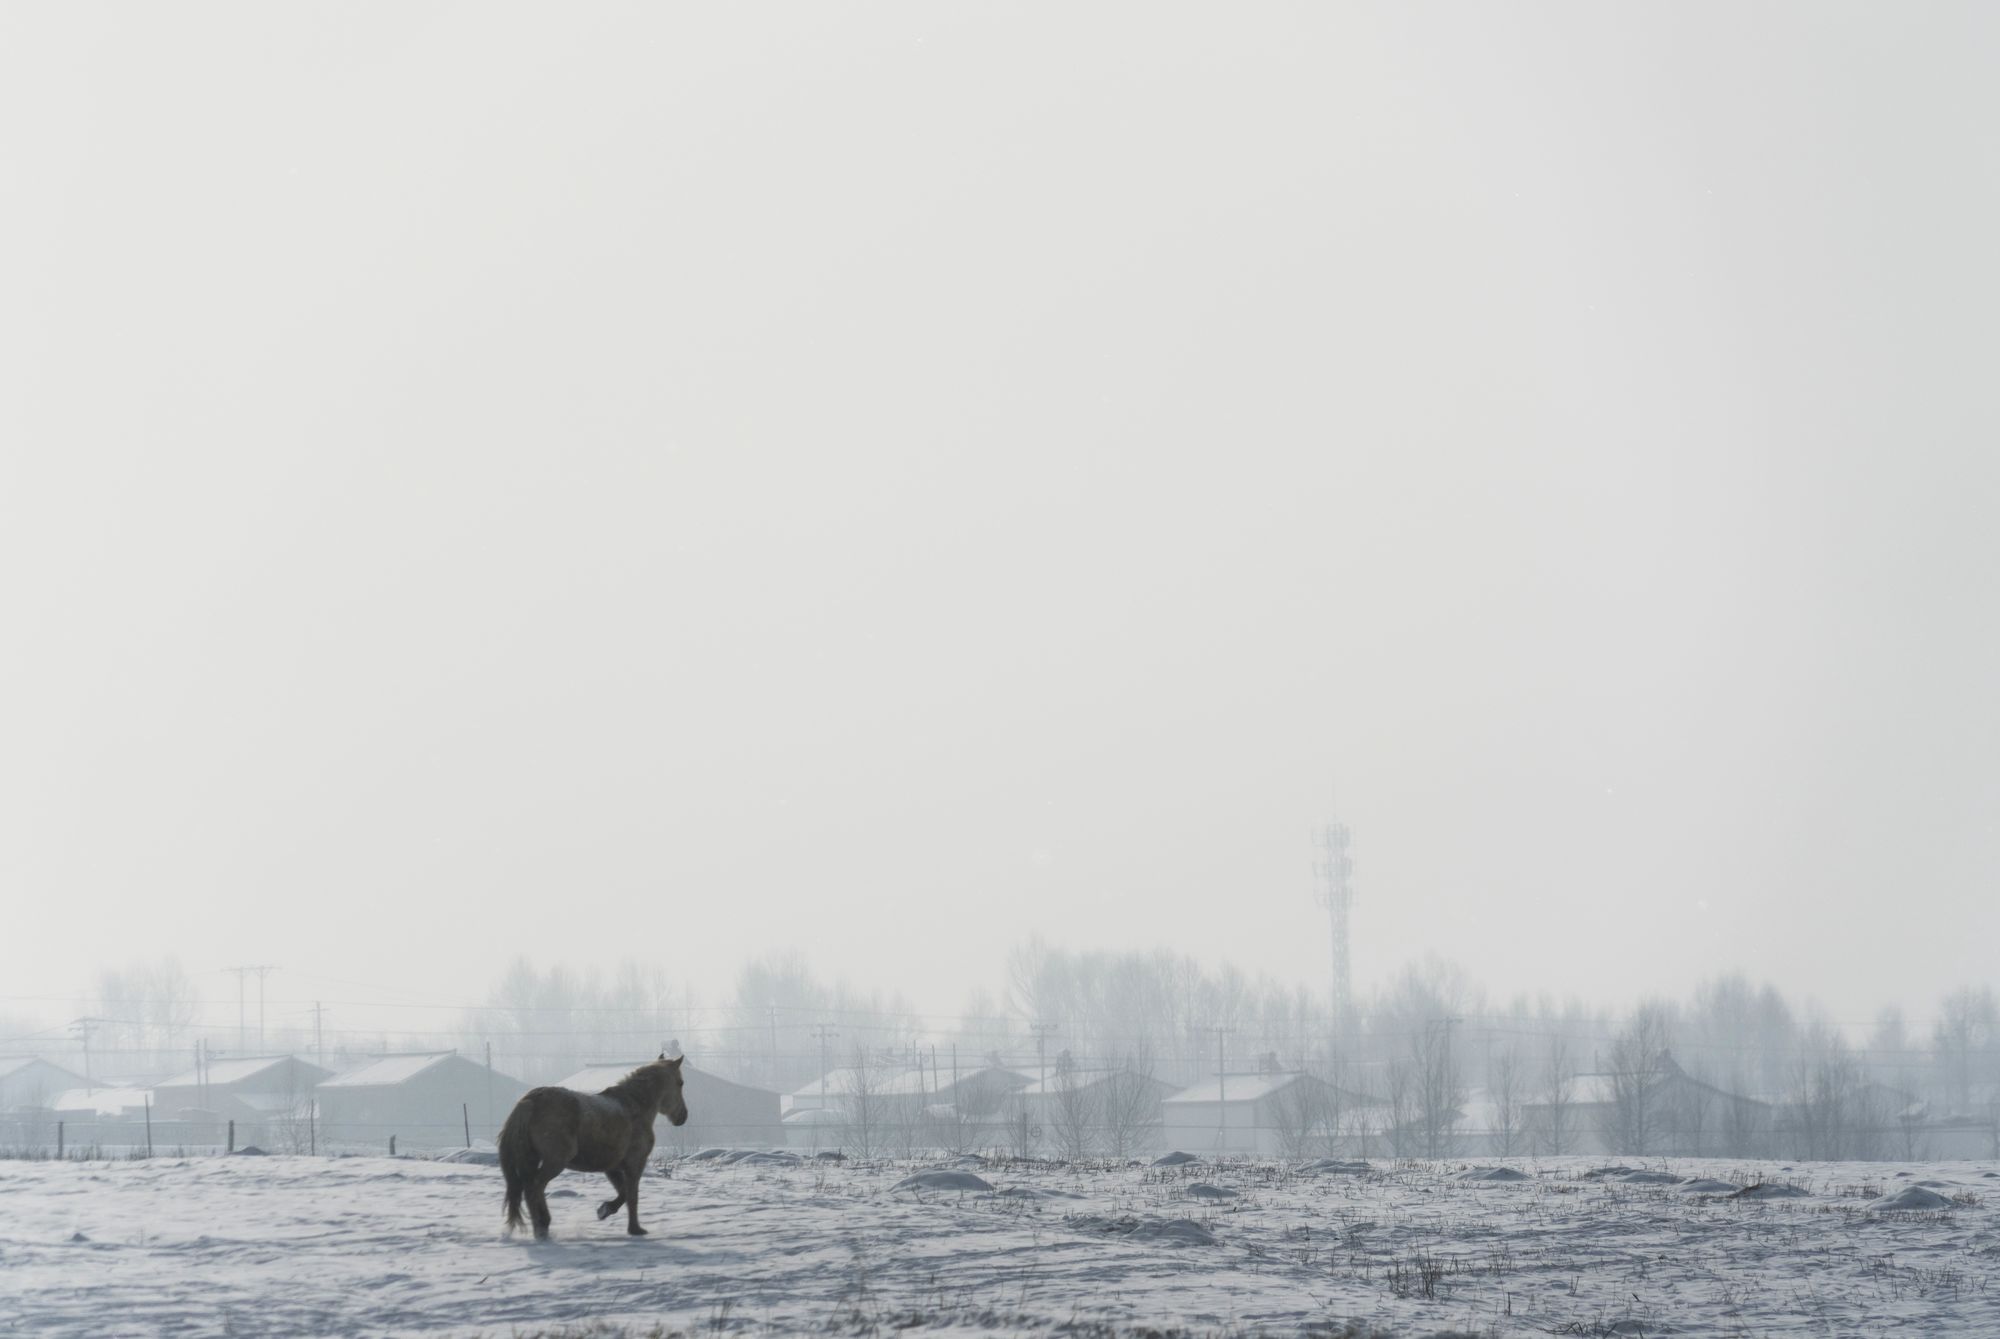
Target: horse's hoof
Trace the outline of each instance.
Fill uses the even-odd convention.
[[[627,1229],[628,1235],[635,1236],[641,1236],[648,1235],[648,1231],[642,1227],[634,1225],[629,1225]]]
[[[602,1221],[615,1212],[618,1206],[617,1201],[609,1201],[599,1204],[596,1213],[598,1220]]]

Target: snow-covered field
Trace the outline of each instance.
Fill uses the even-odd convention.
[[[601,1177],[567,1174],[551,1187],[556,1239],[543,1245],[502,1235],[498,1169],[409,1159],[242,1157],[107,1163],[0,1162],[0,1334],[55,1336],[636,1333],[665,1330],[872,1333],[924,1327],[961,1332],[1108,1334],[1151,1327],[1207,1332],[1598,1335],[2000,1333],[2000,1171],[1991,1164],[1765,1164],[1675,1161],[1618,1173],[1581,1158],[1514,1162],[1518,1175],[1460,1163],[1325,1165],[1303,1170],[1250,1162],[1076,1168],[967,1161],[863,1166],[785,1159],[680,1161],[645,1182],[640,1212],[652,1235],[634,1239],[593,1212],[609,1191]]]

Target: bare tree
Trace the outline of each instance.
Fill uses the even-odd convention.
[[[848,1150],[862,1159],[874,1157],[883,1145],[887,1120],[887,1098],[883,1091],[884,1076],[880,1067],[867,1048],[856,1044],[851,1057],[851,1064],[842,1075],[839,1084],[838,1109],[842,1118],[844,1141]]]
[[[1561,1155],[1573,1151],[1576,1140],[1574,1108],[1574,1071],[1567,1040],[1559,1034],[1551,1037],[1544,1065],[1539,1094],[1546,1118],[1536,1132],[1538,1151],[1550,1155]]]
[[[1301,1075],[1273,1095],[1269,1108],[1280,1150],[1283,1156],[1294,1159],[1305,1158],[1326,1140],[1330,1111],[1324,1086],[1310,1075]]]
[[[1662,1102],[1669,1055],[1665,1011],[1647,1004],[1636,1009],[1624,1029],[1614,1038],[1611,1048],[1611,1103],[1606,1115],[1606,1140],[1615,1152],[1640,1155],[1652,1152],[1660,1140],[1665,1113]]]
[[[1526,1086],[1519,1048],[1511,1043],[1491,1053],[1488,1063],[1487,1090],[1493,1109],[1495,1151],[1503,1155],[1514,1155],[1523,1143],[1523,1110]]]
[[[1415,1156],[1422,1148],[1420,1085],[1415,1067],[1404,1057],[1398,1056],[1390,1061],[1385,1070],[1388,1106],[1386,1115],[1387,1127],[1384,1132],[1391,1151],[1397,1157]]]
[[[294,1155],[307,1153],[316,1142],[314,1096],[310,1090],[299,1085],[297,1064],[288,1062],[286,1066],[287,1080],[279,1105],[268,1118],[266,1138],[276,1145],[280,1151]]]
[[[1419,1126],[1418,1142],[1423,1156],[1435,1158],[1450,1155],[1453,1143],[1453,1128],[1460,1116],[1465,1099],[1465,1086],[1452,1044],[1452,1020],[1434,1020],[1410,1036],[1411,1059],[1416,1085],[1416,1107]]]
[[[1808,1026],[1795,1069],[1791,1105],[1796,1156],[1812,1160],[1838,1160],[1856,1156],[1853,1148],[1861,1077],[1844,1037],[1830,1027],[1816,1021]]]
[[[1668,1107],[1667,1125],[1677,1135],[1676,1148],[1686,1153],[1698,1155],[1711,1151],[1708,1147],[1716,1095],[1712,1088],[1698,1076],[1682,1073],[1683,1081],[1675,1084]]]
[[[1105,1151],[1113,1157],[1124,1157],[1149,1143],[1160,1119],[1159,1088],[1153,1076],[1153,1064],[1149,1056],[1141,1052],[1129,1056],[1123,1065],[1111,1072],[1102,1082],[1100,1111]]]
[[[1044,1097],[1043,1107],[1050,1137],[1059,1156],[1072,1162],[1089,1156],[1099,1121],[1100,1102],[1097,1087],[1071,1061],[1066,1051],[1059,1059],[1053,1091]]]

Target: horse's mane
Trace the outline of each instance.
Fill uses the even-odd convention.
[[[616,1098],[633,1098],[646,1105],[658,1104],[664,1084],[664,1076],[668,1068],[664,1061],[651,1061],[638,1066],[619,1082],[603,1090],[601,1095]]]

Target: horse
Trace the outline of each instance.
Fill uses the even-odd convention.
[[[565,1169],[603,1172],[617,1194],[597,1207],[597,1219],[604,1220],[623,1206],[627,1212],[627,1234],[646,1235],[638,1220],[637,1202],[640,1179],[654,1144],[655,1114],[665,1115],[677,1127],[689,1117],[682,1093],[682,1057],[669,1060],[664,1054],[638,1067],[618,1083],[593,1096],[554,1086],[533,1088],[519,1100],[503,1124],[498,1141],[498,1157],[505,1181],[505,1217],[510,1232],[521,1225],[521,1201],[527,1201],[536,1240],[547,1240],[551,1219],[544,1192],[548,1183]]]

